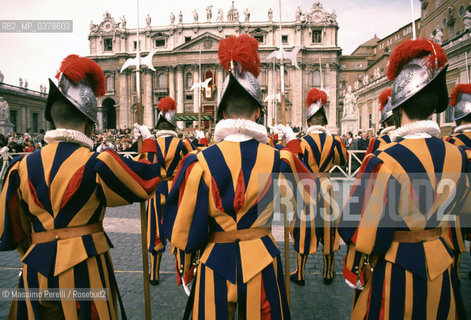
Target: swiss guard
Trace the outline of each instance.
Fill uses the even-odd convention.
[[[118,319],[118,300],[121,306],[121,318],[126,318],[119,293],[109,252],[112,244],[103,230],[103,220],[106,206],[121,206],[150,198],[159,181],[160,166],[156,164],[149,165],[120,157],[114,150],[108,149],[100,154],[93,151],[92,133],[97,120],[97,97],[105,94],[104,74],[100,66],[90,59],[69,54],[63,61],[57,74],[58,87],[49,79],[49,91],[46,107],[45,117],[56,129],[47,132],[44,139],[48,144],[43,148],[23,157],[15,158],[10,165],[0,198],[0,250],[18,250],[23,264],[18,288],[46,290],[80,288],[106,288],[108,293],[107,299],[76,300],[72,298],[59,301],[29,299],[14,301],[10,310],[10,319]]]
[[[334,198],[333,187],[329,178],[329,170],[335,165],[345,165],[348,158],[347,150],[340,137],[331,134],[326,127],[328,123],[326,114],[327,94],[322,90],[313,87],[307,94],[306,100],[307,110],[307,122],[308,128],[305,136],[299,139],[296,138],[291,128],[278,125],[279,130],[284,131],[288,149],[295,153],[316,177],[315,195],[317,206],[305,209],[309,214],[309,220],[295,215],[290,229],[294,244],[294,248],[297,253],[297,268],[290,276],[290,280],[300,285],[305,285],[305,265],[309,254],[313,254],[321,242],[323,247],[323,259],[324,263],[323,274],[324,284],[330,284],[335,277],[335,265],[334,252],[338,250],[340,238],[337,231],[338,216],[340,212]]]
[[[202,251],[198,264],[187,263],[178,258],[178,275],[189,280],[196,266],[196,280],[192,287],[187,310],[192,310],[193,319],[233,319],[237,307],[239,317],[249,319],[291,319],[285,288],[280,252],[271,233],[271,228],[276,200],[280,199],[279,174],[298,183],[302,173],[312,177],[302,163],[288,151],[279,151],[267,145],[267,131],[265,127],[257,123],[263,111],[261,90],[257,80],[260,65],[257,40],[244,34],[238,37],[232,36],[220,41],[218,53],[221,65],[228,73],[223,85],[222,96],[217,112],[217,123],[214,134],[215,144],[196,154],[187,155],[177,173],[165,207],[164,226],[170,237],[172,245],[188,254]],[[296,190],[282,187],[281,196],[285,197]],[[294,206],[295,198],[289,197]]]
[[[453,254],[444,237],[443,229],[447,227],[447,216],[459,210],[469,211],[471,206],[469,197],[465,197],[469,183],[466,176],[467,156],[463,150],[438,138],[440,129],[437,123],[428,119],[434,113],[442,113],[449,106],[446,82],[447,58],[442,48],[429,39],[405,40],[395,49],[390,58],[387,73],[390,80],[394,81],[391,101],[394,121],[398,128],[391,135],[391,143],[366,156],[351,192],[351,196],[342,213],[339,231],[349,250],[345,259],[344,276],[348,284],[357,290],[352,311],[352,319],[388,319],[393,318],[416,319],[462,319],[466,317],[463,303],[453,265]]]
[[[392,88],[389,88],[382,91],[379,97],[380,112],[381,114],[380,122],[383,128],[379,133],[379,137],[371,139],[366,153],[367,154],[375,152],[381,145],[387,144],[391,142],[390,135],[391,132],[396,129],[392,116],[393,114],[391,102]]]
[[[158,106],[159,112],[156,128],[158,130],[156,134],[156,139],[148,139],[143,143],[141,160],[146,160],[152,163],[159,163],[161,167],[160,172],[161,181],[157,187],[154,194],[148,203],[147,210],[148,227],[147,231],[148,249],[151,259],[151,264],[149,280],[152,285],[157,285],[159,282],[159,273],[161,258],[167,242],[163,232],[163,209],[165,205],[166,198],[171,187],[175,172],[177,168],[184,156],[195,149],[188,139],[179,139],[176,131],[177,127],[175,114],[176,106],[175,100],[170,97],[165,97],[160,99]]]
[[[453,106],[454,110],[453,118],[457,126],[451,135],[445,138],[445,140],[457,146],[471,148],[471,84],[459,84],[452,92],[450,96],[450,104]],[[455,270],[458,276],[459,274],[459,266],[462,253],[466,252],[466,247],[464,242],[465,230],[468,230],[468,238],[470,227],[465,221],[460,221],[463,217],[456,216],[456,220],[452,224],[454,228],[451,228],[450,233],[454,248],[455,258]],[[464,222],[466,228],[462,228],[461,222]],[[471,271],[469,274],[471,278]]]
[[[471,84],[458,84],[450,96],[450,104],[454,107],[454,111],[453,118],[456,123],[457,127],[454,129],[453,134],[446,138],[447,141],[455,145],[459,146],[463,145],[471,148]]]

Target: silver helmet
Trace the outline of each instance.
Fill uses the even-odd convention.
[[[319,111],[321,111],[324,116],[326,124],[327,122],[327,116],[325,108],[327,103],[327,94],[325,91],[315,88],[313,88],[308,91],[306,99],[306,103],[308,107],[308,109],[306,119],[308,120],[313,116]]]
[[[236,68],[233,69],[225,79],[222,88],[222,95],[221,100],[218,106],[217,117],[217,122],[223,118],[223,110],[222,106],[229,95],[228,93],[236,86],[241,87],[244,91],[248,93],[250,97],[254,100],[262,111],[262,113],[265,113],[265,108],[262,102],[262,92],[259,84],[257,80],[252,73],[247,71],[243,72],[241,71],[242,67],[239,63],[235,62]]]
[[[391,97],[389,97],[388,101],[384,107],[381,112],[381,116],[380,123],[382,123],[389,119],[393,114],[393,110],[391,102]]]
[[[59,71],[57,75],[58,82],[58,86],[49,78],[49,91],[46,106],[45,116],[46,120],[52,122],[51,112],[51,107],[54,102],[60,99],[67,101],[89,119],[97,124],[97,115],[98,109],[96,95],[101,96],[105,94],[105,83],[103,71],[99,65],[91,59],[85,57],[81,57],[71,54],[63,60]]]
[[[217,113],[217,121],[223,119],[223,113],[226,105],[226,101],[234,89],[240,89],[249,96],[262,111],[259,121],[263,120],[263,114],[266,112],[262,102],[262,94],[260,86],[256,78],[260,71],[260,58],[258,54],[258,41],[247,34],[243,34],[237,37],[233,36],[220,40],[218,51],[218,56],[220,64],[228,73],[223,84],[221,93],[221,100],[219,103]]]
[[[450,96],[451,100],[450,103],[454,108],[453,121],[459,120],[471,114],[471,84],[458,84],[453,91]]]
[[[416,40],[406,40],[396,48],[390,58],[388,70],[388,76],[390,80],[394,81],[393,86],[391,104],[393,110],[414,96],[419,92],[428,87],[433,87],[439,95],[439,102],[436,108],[436,113],[444,112],[448,105],[448,93],[446,83],[447,58],[443,50],[440,46],[428,39],[420,39]],[[393,77],[394,71],[399,71]]]
[[[170,111],[163,113],[161,110],[159,113],[157,122],[156,126],[157,128],[160,122],[165,121],[169,123],[174,127],[176,128],[177,127],[176,120],[176,116],[174,111]]]

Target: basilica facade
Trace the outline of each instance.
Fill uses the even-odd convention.
[[[297,8],[291,21],[282,22],[281,34],[278,22],[273,16],[273,9],[268,9],[265,21],[251,21],[249,9],[239,11],[233,4],[228,12],[208,6],[205,13],[193,11],[192,17],[184,19],[182,12],[170,13],[168,25],[153,26],[151,13],[146,16],[145,26],[140,27],[138,40],[136,28],[127,28],[126,17],[115,18],[106,12],[99,24],[90,23],[89,43],[90,47],[90,57],[102,67],[106,80],[106,95],[99,100],[99,116],[101,129],[130,127],[136,121],[136,92],[135,67],[131,66],[120,72],[127,59],[136,57],[137,40],[140,46],[142,59],[141,76],[142,101],[144,108],[144,123],[150,127],[155,126],[158,112],[157,107],[159,99],[168,95],[177,101],[178,126],[183,129],[195,127],[194,116],[200,108],[203,114],[214,117],[226,72],[217,64],[218,41],[227,37],[246,33],[258,39],[261,62],[261,72],[258,79],[261,86],[267,111],[265,119],[267,126],[280,121],[281,108],[277,95],[280,89],[280,60],[266,59],[273,51],[278,50],[281,41],[284,50],[288,52],[301,46],[296,60],[297,66],[289,59],[285,60],[286,120],[291,126],[298,127],[305,125],[305,98],[308,90],[314,87],[323,88],[329,94],[328,115],[330,129],[335,133],[340,126],[340,120],[337,99],[339,76],[339,61],[341,50],[337,42],[338,25],[335,11],[327,12],[320,2],[314,2],[310,8]],[[193,84],[207,81],[207,87],[203,90],[197,89],[191,90]],[[214,123],[208,120],[203,123],[206,128],[211,127]]]

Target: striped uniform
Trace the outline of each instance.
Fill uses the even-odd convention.
[[[323,275],[324,279],[333,279],[335,272],[335,267],[334,252],[339,249],[339,238],[337,230],[337,222],[335,217],[339,217],[339,211],[334,198],[333,188],[328,175],[331,168],[335,165],[345,165],[348,158],[347,150],[342,140],[337,136],[325,133],[315,133],[313,132],[299,139],[293,140],[288,143],[287,148],[297,154],[299,158],[316,176],[316,191],[317,205],[311,215],[313,218],[308,220],[300,219],[296,216],[290,228],[291,234],[294,241],[294,249],[298,252],[297,261],[297,270],[291,275],[299,280],[304,280],[304,269],[308,254],[316,252],[319,242],[323,244],[324,270]],[[323,218],[324,212],[326,219]]]
[[[469,225],[462,229],[460,223],[460,217],[457,216],[455,220],[450,222],[451,227],[449,233],[455,255],[455,261],[454,265],[455,269],[457,275],[459,275],[459,267],[461,259],[461,255],[466,252],[466,247],[464,241],[467,232],[469,238]],[[460,132],[454,133],[444,138],[448,142],[460,147],[467,147],[471,148],[471,131]]]
[[[384,145],[391,143],[391,139],[389,134],[385,134],[378,137],[374,138],[373,138],[370,140],[368,148],[366,152],[366,155],[372,153],[373,153],[379,148]]]
[[[142,158],[147,160],[151,163],[159,163],[161,167],[160,173],[161,181],[157,187],[154,194],[148,203],[147,210],[147,215],[148,219],[147,228],[148,250],[151,254],[151,259],[150,280],[159,281],[159,270],[162,253],[165,251],[166,240],[162,228],[163,216],[162,216],[166,198],[171,187],[173,176],[181,161],[185,155],[194,150],[194,147],[188,139],[181,139],[171,136],[167,136],[154,139],[148,139],[143,145],[142,151],[143,153]]]
[[[122,158],[110,148],[99,154],[77,144],[65,142],[56,142],[48,145],[23,158],[16,158],[11,165],[0,196],[0,233],[1,237],[0,250],[9,250],[18,249],[22,258],[23,268],[19,283],[19,288],[107,288],[110,295],[108,301],[80,301],[70,300],[57,303],[49,303],[49,309],[58,312],[52,318],[63,312],[66,319],[118,319],[118,310],[117,299],[121,302],[109,253],[112,244],[106,234],[102,231],[76,237],[41,243],[31,244],[31,233],[88,225],[103,222],[106,206],[121,206],[149,198],[159,181],[160,166],[156,164],[151,165]],[[17,301],[12,309],[12,316],[18,319],[39,319],[47,303],[29,299],[25,301]],[[121,315],[125,315],[121,303]]]
[[[344,208],[338,230],[349,248],[344,265],[344,278],[353,284],[361,283],[365,288],[361,291],[356,291],[352,311],[352,319],[386,319],[393,318],[416,319],[453,319],[462,317],[464,312],[463,305],[453,265],[453,255],[444,236],[447,224],[442,217],[449,214],[469,200],[466,195],[469,190],[468,176],[461,174],[467,170],[467,157],[464,151],[436,137],[415,139],[400,139],[366,156],[351,192],[351,197]],[[419,240],[420,231],[429,234]],[[470,208],[469,202],[464,208]]]
[[[275,200],[280,198],[279,182],[287,180],[274,180],[280,173],[284,173],[283,177],[298,183],[303,173],[303,178],[314,179],[301,162],[288,151],[280,151],[253,139],[243,142],[223,141],[196,154],[191,154],[186,157],[176,177],[165,208],[164,224],[167,234],[171,234],[172,245],[188,253],[193,253],[198,250],[202,252],[197,269],[193,310],[193,319],[227,319],[235,310],[236,305],[239,304],[239,315],[248,319],[260,319],[263,314],[271,314],[272,319],[289,319],[290,315],[286,297],[280,253],[271,233],[248,240],[225,243],[208,240],[208,235],[220,232],[227,235],[237,230],[244,231],[270,227],[275,207]],[[191,272],[191,263],[178,259],[178,273],[187,277]],[[291,188],[281,188],[282,198],[293,193]],[[296,206],[295,197],[288,197],[291,205]],[[304,192],[303,198],[308,200],[308,192]]]

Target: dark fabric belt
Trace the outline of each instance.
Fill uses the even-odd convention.
[[[258,239],[262,237],[270,234],[272,228],[253,228],[249,229],[246,229],[231,231],[214,232],[209,234],[209,242],[218,243],[232,243],[238,241],[244,241]]]
[[[393,241],[405,243],[415,243],[427,241],[434,240],[438,239],[441,235],[442,231],[439,227],[434,229],[431,229],[419,231],[395,231],[394,234]]]
[[[160,180],[161,182],[166,181],[172,181],[174,177],[172,176],[168,176],[170,177],[161,177]]]
[[[102,222],[98,222],[93,224],[63,228],[52,230],[34,233],[32,233],[32,244],[36,244],[66,239],[82,236],[103,231],[103,227]]]

